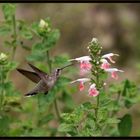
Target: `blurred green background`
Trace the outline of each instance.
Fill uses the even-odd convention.
[[[83,55],[88,55],[87,47],[87,43],[94,37],[96,37],[102,45],[103,49],[103,54],[112,52],[117,53],[121,56],[116,58],[116,67],[125,71],[125,73],[121,74],[118,81],[113,81],[109,79],[107,83],[115,82],[119,82],[127,78],[131,80],[136,82],[139,87],[140,79],[140,42],[140,25],[139,27],[140,19],[140,4],[136,3],[131,4],[115,3],[111,4],[107,3],[106,4],[102,3],[86,3],[66,3],[43,3],[31,4],[21,3],[17,5],[16,18],[25,20],[29,24],[35,21],[38,21],[49,16],[54,27],[59,29],[61,33],[60,39],[56,45],[51,52],[51,55],[54,56],[60,55],[64,53],[69,55],[72,58],[79,57]],[[11,78],[15,85],[22,93],[26,93],[31,87],[31,82],[24,77],[20,75],[16,70],[11,73]],[[140,135],[140,104],[136,104],[129,110],[133,117],[133,130],[131,136]],[[18,53],[16,55],[15,60],[19,60],[21,68],[28,69],[27,63],[25,58],[29,52],[18,47],[17,49]],[[80,94],[81,98],[77,93],[72,95],[76,103],[80,103],[84,100],[85,96]],[[0,11],[0,19],[3,19],[2,11]],[[3,51],[2,44],[0,43],[0,51]],[[0,38],[0,42],[3,42],[3,38]],[[31,45],[27,42],[23,42],[26,44]]]

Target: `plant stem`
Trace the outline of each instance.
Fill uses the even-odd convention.
[[[99,102],[99,94],[97,97],[96,104],[96,108],[95,112],[96,120],[98,120],[98,114]],[[96,85],[98,89],[99,80],[98,71],[98,67],[97,69],[96,81]]]
[[[2,109],[4,96],[4,89],[3,88],[4,80],[2,70],[3,72],[3,66],[0,67],[1,71],[1,88],[2,86],[1,91],[1,96],[0,100],[1,98],[0,103],[0,109]]]
[[[55,98],[54,102],[56,113],[58,118],[60,119],[60,115],[57,103],[57,100]]]
[[[49,51],[45,52],[47,53],[47,60],[49,69],[49,73],[53,72],[52,71],[52,67],[50,58]],[[54,101],[54,105],[57,117],[60,119],[60,116],[58,107],[56,99]]]
[[[15,16],[14,14],[12,18],[13,26],[13,40],[12,44],[13,44],[12,56],[12,60],[14,60],[16,50],[17,46],[16,44],[17,40],[16,26],[16,21]]]
[[[52,69],[51,62],[50,58],[49,51],[46,52],[47,56],[47,60],[49,69],[49,73],[51,73]]]
[[[98,112],[100,101],[100,93],[97,97],[96,104],[95,114],[96,118],[96,123],[98,128],[101,129],[98,123]],[[97,69],[96,82],[97,89],[99,89],[99,78],[98,71],[98,67],[95,69]]]
[[[97,99],[97,103],[96,116],[98,120],[98,115],[99,103],[100,99],[99,101],[100,97],[99,99],[100,96],[98,95]]]

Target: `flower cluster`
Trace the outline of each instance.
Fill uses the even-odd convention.
[[[90,86],[88,91],[89,95],[90,96],[94,96],[94,97],[98,95],[99,93],[98,89],[100,88],[98,87],[96,87],[100,84],[99,81],[100,72],[106,72],[111,73],[111,76],[112,78],[117,80],[118,79],[118,75],[117,72],[123,72],[123,71],[116,68],[111,68],[111,63],[115,63],[115,62],[112,57],[115,56],[119,56],[118,54],[110,53],[106,54],[102,56],[100,56],[100,54],[102,47],[100,47],[97,39],[93,38],[93,39],[90,43],[89,47],[88,47],[90,55],[91,56],[84,56],[73,59],[68,60],[71,61],[76,61],[81,64],[79,65],[80,69],[80,75],[82,76],[87,73],[90,72],[96,77],[96,80],[92,80],[92,77],[91,79],[87,78],[83,78],[79,79],[76,80],[71,82],[72,83],[78,82],[80,83],[79,88],[80,91],[84,90],[84,83],[86,82],[90,82]],[[102,85],[103,86],[104,82]]]
[[[39,23],[39,29],[40,33],[44,32],[42,33],[47,33],[51,31],[51,28],[48,21],[46,19],[46,21],[42,19],[41,19]]]

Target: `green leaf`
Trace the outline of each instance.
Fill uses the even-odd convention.
[[[112,94],[117,93],[121,91],[122,91],[123,86],[122,82],[121,84],[111,84],[109,87],[109,92]]]
[[[38,137],[42,136],[46,136],[46,134],[49,135],[47,131],[46,133],[46,130],[41,128],[34,128],[30,133],[30,131],[26,134],[23,136],[32,136],[30,137],[34,136]]]
[[[59,88],[64,88],[64,86],[68,84],[70,81],[70,79],[66,77],[62,76],[60,77],[59,78],[56,83],[56,86]]]
[[[5,40],[7,41],[4,41],[5,46],[8,47],[12,47],[12,42]]]
[[[130,84],[129,80],[125,80],[124,86],[122,94],[124,96],[128,95],[127,94],[127,90],[131,87]]]
[[[86,102],[82,104],[84,108],[84,109],[88,110],[93,109],[94,106],[89,102]]]
[[[44,107],[48,107],[51,103],[52,104],[55,99],[55,97],[59,90],[58,89],[55,85],[48,93],[47,95],[42,94],[38,94],[37,97],[38,99],[39,97],[39,103],[41,107],[40,110],[45,111],[43,110],[47,108]]]
[[[68,60],[69,58],[67,54],[66,54],[59,56],[55,56],[53,62],[53,64],[58,65],[56,66],[60,65],[61,66],[65,64],[66,63],[68,63]]]
[[[107,79],[108,75],[109,74],[105,72],[101,72],[100,75],[100,79],[104,81],[105,80]]]
[[[11,61],[13,62],[9,62],[5,67],[6,72],[7,71],[11,71],[17,68],[18,64],[19,63],[15,61]]]
[[[126,115],[122,117],[120,123],[119,122],[118,127],[120,135],[121,136],[129,136],[131,132],[132,126],[132,120],[131,115],[127,114]]]
[[[126,108],[130,108],[133,104],[128,100],[125,100],[125,106]]]
[[[48,91],[50,92],[46,95],[46,101],[48,105],[52,103],[54,101],[55,97],[56,93],[57,95],[58,89],[56,87],[52,87],[54,88],[50,90],[52,91]]]
[[[55,117],[54,116],[53,114],[48,114],[48,115],[41,118],[38,123],[39,126],[45,125],[51,120]]]
[[[66,106],[71,109],[73,109],[75,106],[74,102],[72,98],[68,93],[64,92],[63,93],[62,97],[63,101],[64,103],[65,101],[65,106]]]
[[[11,31],[10,26],[9,26],[5,24],[5,25],[0,26],[0,34],[1,36],[8,35],[10,31]]]
[[[8,20],[12,20],[13,17],[15,13],[16,7],[16,5],[14,4],[6,4],[8,3],[4,4],[3,3],[2,8],[4,15],[5,19]]]
[[[17,24],[18,24],[19,29],[19,33],[21,36],[22,37],[26,39],[27,39],[31,40],[33,37],[31,30],[27,24],[23,21],[22,20],[18,20]]]
[[[32,51],[33,53],[44,52],[46,52],[46,49],[43,43],[37,43],[33,46]]]
[[[44,44],[46,47],[46,51],[52,48],[52,46],[53,48],[60,36],[60,34],[59,30],[56,29],[54,30],[48,34],[47,39],[44,40]]]
[[[15,128],[10,130],[9,135],[10,136],[16,136],[14,137],[18,136],[21,136],[23,133],[23,131],[20,126]]]
[[[0,136],[7,136],[9,131],[9,127],[10,121],[9,117],[4,115],[5,116],[0,116]]]
[[[59,125],[58,130],[60,132],[70,132],[75,130],[73,125],[71,124],[69,124],[63,123]]]
[[[19,96],[20,94],[20,93],[16,91],[12,82],[11,81],[7,81],[9,82],[6,82],[3,84],[0,83],[0,90],[3,88],[5,90],[6,94],[6,96],[14,97],[15,96]]]
[[[36,61],[40,61],[41,62],[45,60],[46,58],[45,54],[41,52],[37,52],[39,53],[33,53],[26,58],[28,62],[29,61],[36,62]]]
[[[75,126],[78,122],[79,124],[79,122],[83,117],[84,114],[83,107],[79,106],[80,107],[76,107],[73,112],[69,113],[65,113],[61,114],[62,117],[64,121],[70,124],[75,124]]]
[[[107,121],[108,124],[115,124],[120,122],[120,120],[116,118],[108,118]]]
[[[23,30],[21,33],[21,35],[23,38],[31,40],[33,37],[32,32],[31,34],[30,30]]]
[[[138,97],[133,98],[129,97],[130,98],[125,98],[125,107],[129,109],[131,106],[140,101]]]

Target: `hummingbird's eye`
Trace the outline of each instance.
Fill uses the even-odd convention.
[[[59,69],[56,69],[56,75],[59,76],[61,69],[57,68]]]

